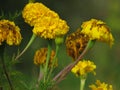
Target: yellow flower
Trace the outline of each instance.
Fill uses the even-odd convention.
[[[51,10],[41,3],[35,2],[37,3],[28,3],[24,8],[22,12],[22,15],[25,20],[25,22],[29,24],[31,26],[33,26],[40,21],[38,20],[41,20],[41,18],[46,17],[59,18],[58,14]]]
[[[96,40],[104,42],[109,43],[110,46],[114,45],[113,44],[114,39],[110,31],[110,30],[105,23],[100,20],[92,19],[89,21],[84,22],[81,26],[82,27],[82,31],[81,32],[87,35],[88,35],[91,40]]]
[[[20,32],[20,28],[19,27],[15,25],[15,23],[8,20],[0,20],[0,44],[1,46],[2,42],[7,41],[5,42],[9,45],[19,45],[22,39]]]
[[[88,37],[80,32],[80,30],[77,30],[77,31],[73,33],[68,36],[67,37],[65,42],[66,44],[66,49],[69,56],[71,56],[75,61],[82,52],[85,48],[88,42]]]
[[[62,20],[59,18],[44,17],[38,22],[40,23],[35,24],[33,31],[33,33],[37,35],[46,39],[55,39],[57,37],[65,35],[68,31],[69,30],[69,26],[67,25],[66,21]]]
[[[89,86],[91,89],[92,90],[113,90],[112,85],[109,85],[103,82],[102,84],[99,79],[98,81],[97,79],[96,84],[96,85],[93,84]]]
[[[31,24],[29,25],[34,26],[33,33],[37,35],[46,39],[55,39],[57,37],[64,35],[68,32],[69,28],[69,27],[66,22],[66,21],[63,20],[59,18],[59,15],[55,12],[51,10],[41,3],[37,3],[39,2],[35,3],[28,3],[24,8],[22,13],[23,17],[24,18],[26,23]]]
[[[46,61],[47,54],[47,50],[49,49],[45,48],[42,48],[38,50],[37,50],[34,56],[34,64],[39,65],[44,65]],[[52,50],[49,63],[49,67],[51,67],[53,58],[54,58],[55,54],[56,53]],[[57,66],[57,62],[56,62],[54,66]]]
[[[84,61],[79,61],[72,69],[71,71],[75,74],[77,75],[75,76],[86,76],[87,74],[88,73],[93,72],[95,75],[94,69],[96,69],[96,65],[92,62],[88,60],[89,61],[82,60]]]

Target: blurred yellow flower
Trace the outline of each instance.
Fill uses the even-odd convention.
[[[40,21],[38,20],[41,20],[41,18],[46,17],[59,18],[58,14],[51,10],[41,3],[35,2],[37,3],[28,3],[24,8],[22,12],[22,15],[25,20],[25,22],[29,24],[31,26],[33,26]]]
[[[89,40],[87,36],[81,33],[79,29],[78,30],[71,34],[66,37],[66,42],[65,40],[66,45],[66,49],[69,56],[71,56],[75,61],[77,59],[79,55],[80,55],[87,45],[87,44]]]
[[[82,27],[82,31],[81,32],[87,35],[88,35],[91,40],[96,40],[104,42],[109,43],[111,47],[113,45],[114,39],[110,31],[110,30],[105,23],[100,20],[92,19],[91,20],[84,22],[83,23],[81,26]]]
[[[75,74],[77,75],[75,76],[86,76],[88,73],[93,72],[95,75],[94,69],[96,69],[96,65],[94,64],[95,63],[88,60],[89,61],[82,60],[84,61],[79,61],[72,69],[71,71]]]
[[[57,18],[46,17],[42,18],[38,24],[35,24],[33,31],[33,33],[37,35],[46,39],[55,39],[57,37],[62,36],[66,34],[68,32],[69,28],[67,25],[66,21],[62,20],[58,18]]]
[[[102,84],[99,79],[98,81],[97,79],[96,84],[96,85],[93,84],[89,86],[91,89],[92,90],[113,90],[112,85],[109,85],[103,82]]]
[[[34,26],[33,31],[34,34],[44,38],[47,39],[55,39],[57,37],[65,35],[68,31],[69,30],[69,26],[67,25],[66,21],[63,20],[59,18],[59,15],[55,12],[51,10],[41,3],[35,2],[37,3],[28,3],[24,8],[22,13],[23,17],[24,18],[26,23],[31,24],[29,25]]]
[[[46,61],[47,54],[47,50],[49,49],[45,48],[42,48],[38,50],[37,50],[34,56],[34,64],[39,65],[44,65]],[[55,52],[52,50],[49,62],[49,67],[51,67],[53,59],[55,55]],[[54,66],[56,67],[57,65],[57,61]]]
[[[9,45],[19,45],[22,39],[20,31],[20,28],[17,26],[16,26],[14,22],[7,20],[0,20],[0,44],[1,46],[2,42],[7,41],[5,42]]]

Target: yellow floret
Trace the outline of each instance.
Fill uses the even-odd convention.
[[[22,12],[22,15],[25,20],[25,22],[29,24],[30,26],[34,26],[35,24],[39,22],[39,20],[43,18],[43,17],[47,17],[58,18],[59,17],[58,14],[46,7],[44,4],[36,2],[37,3],[28,3],[24,8]]]
[[[112,85],[109,85],[103,82],[102,84],[99,79],[98,81],[97,79],[96,84],[96,85],[93,84],[89,86],[91,89],[92,90],[113,90]]]
[[[83,60],[85,61],[80,61],[73,67],[71,71],[75,74],[77,75],[75,76],[84,76],[88,73],[93,72],[95,75],[94,69],[96,69],[96,65],[92,62],[88,60],[89,61],[87,61]]]
[[[84,22],[81,26],[82,27],[82,31],[80,31],[84,34],[88,35],[91,40],[96,40],[104,42],[109,43],[110,46],[112,46],[114,41],[114,39],[110,31],[110,30],[105,23],[100,20],[92,19],[89,21]]]
[[[22,37],[20,32],[20,28],[19,27],[15,25],[15,23],[8,20],[1,20],[0,23],[0,44],[1,46],[2,42],[7,41],[5,42],[9,45],[19,45],[21,43]]]
[[[68,31],[69,30],[69,26],[67,25],[66,21],[62,20],[58,18],[44,17],[44,19],[43,17],[41,21],[40,19],[40,22],[34,26],[33,33],[37,35],[46,39],[55,39],[57,37],[65,35]]]
[[[47,50],[49,49],[45,48],[40,48],[42,49],[37,50],[34,56],[34,64],[39,65],[45,65],[47,54]],[[49,62],[49,67],[51,67],[53,59],[55,55],[55,54],[54,50],[52,50]],[[57,62],[56,62],[54,66],[57,66]]]

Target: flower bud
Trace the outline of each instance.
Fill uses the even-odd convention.
[[[62,37],[56,37],[55,40],[56,45],[59,45],[63,43],[64,42],[64,38]]]

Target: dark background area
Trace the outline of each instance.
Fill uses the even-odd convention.
[[[102,81],[113,85],[114,90],[119,90],[120,88],[120,69],[119,71],[120,65],[120,0],[35,0],[43,3],[52,10],[56,11],[60,16],[62,19],[66,20],[68,24],[70,27],[70,31],[68,34],[74,31],[78,28],[79,28],[82,23],[83,22],[92,18],[94,18],[102,20],[111,28],[111,33],[112,31],[115,41],[113,47],[111,48],[106,44],[99,42],[97,42],[93,48],[89,51],[85,57],[87,58],[85,59],[90,59],[96,63],[97,67],[96,71],[97,75],[95,76],[94,76],[90,74],[86,82],[86,90],[89,90],[88,85],[93,83],[96,79],[100,79]],[[32,76],[34,69],[32,69],[36,66],[33,64],[33,58],[35,51],[41,47],[43,47],[47,46],[47,44],[45,40],[38,37],[27,51],[20,59],[22,63],[21,63],[16,66],[18,70],[19,70],[27,75],[31,75]],[[19,48],[21,50],[23,49],[29,40],[32,34],[32,29],[25,23],[24,22],[20,15],[19,17],[16,21],[17,25],[20,26],[23,39],[21,45],[17,47],[7,47],[6,51],[10,56],[18,50],[15,49]],[[17,11],[22,11],[23,8],[28,1],[26,0],[0,0],[0,7],[1,11],[4,11],[5,15],[8,15],[9,13],[13,14]],[[70,73],[66,78],[66,79],[59,84],[58,87],[61,90],[79,90],[79,78],[76,78],[75,75],[74,75]],[[59,66],[57,70],[55,71],[57,72],[62,69],[66,65],[72,61],[72,59],[71,58],[67,56],[64,45],[62,45],[59,58]]]

